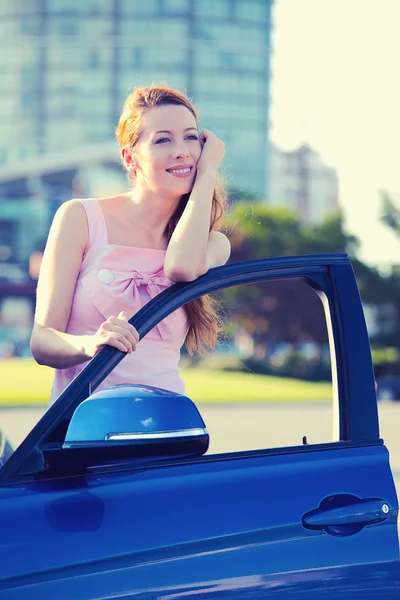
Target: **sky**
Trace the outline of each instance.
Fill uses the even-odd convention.
[[[271,141],[283,150],[292,150],[307,141],[324,161],[337,169],[339,177],[339,201],[344,211],[347,231],[357,236],[362,244],[357,256],[371,265],[400,264],[400,240],[385,226],[379,222],[380,204],[379,190],[384,189],[400,200],[400,43],[399,27],[400,19],[400,0],[275,0],[273,11],[274,29],[272,34],[270,131]]]

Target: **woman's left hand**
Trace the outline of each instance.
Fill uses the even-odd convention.
[[[225,145],[212,131],[205,129],[201,132],[199,138],[202,145],[202,150],[200,158],[197,164],[197,173],[199,174],[210,173],[211,175],[216,177],[220,165],[225,155]]]

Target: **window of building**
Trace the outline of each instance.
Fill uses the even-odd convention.
[[[265,94],[265,90],[266,84],[263,78],[249,74],[222,72],[217,72],[208,73],[202,70],[198,72],[195,83],[198,91],[216,94],[227,95],[234,94],[238,96],[259,97]]]
[[[262,99],[258,100],[252,96],[241,97],[234,94],[222,94],[217,93],[196,93],[194,99],[200,111],[202,119],[218,119],[219,124],[226,123],[226,126],[232,128],[246,129],[251,128],[258,131],[263,135],[266,135],[267,127],[266,108]]]
[[[112,9],[112,3],[104,2],[100,2],[97,0],[85,0],[83,3],[82,0],[68,0],[67,4],[64,0],[52,0],[48,8],[48,12],[53,13],[65,13],[100,14],[110,13]]]
[[[194,63],[197,68],[210,69],[215,69],[218,64],[218,55],[215,49],[211,48],[211,49],[202,44],[197,44],[195,53],[194,54]]]
[[[268,67],[269,63],[269,59],[267,51],[253,50],[251,52],[247,51],[242,52],[237,54],[236,63],[238,68],[251,71],[265,72]]]
[[[84,45],[94,42],[91,36],[106,36],[112,34],[113,21],[109,17],[105,19],[103,15],[94,17],[89,15],[86,17],[79,18],[68,13],[62,14],[51,14],[47,26],[47,34],[50,36],[73,37],[78,36],[74,41]]]
[[[237,132],[237,141],[245,151],[251,154],[256,155],[263,154],[265,151],[266,131],[258,129],[243,128],[242,130]]]
[[[120,25],[121,28],[120,35],[134,42],[136,41],[145,42],[145,49],[152,46],[160,48],[160,40],[171,40],[174,44],[176,40],[187,38],[188,30],[186,19],[173,18],[157,19],[140,18],[136,19],[123,19]]]
[[[186,13],[189,9],[190,4],[190,0],[158,0],[159,4],[159,10],[166,12],[173,12]]]
[[[61,120],[59,116],[49,117],[46,121],[43,133],[44,133],[45,144],[49,151],[58,151],[73,148],[85,141],[82,128],[82,120],[75,117],[65,117]]]
[[[39,145],[37,140],[28,139],[24,138],[24,142],[20,145],[18,149],[19,153],[20,160],[33,158],[39,154]]]
[[[49,65],[55,68],[58,73],[59,67],[63,67],[69,70],[78,70],[85,68],[90,68],[90,62],[93,57],[92,53],[96,51],[98,59],[101,61],[103,56],[111,54],[109,48],[104,49],[89,43],[82,43],[81,38],[75,39],[74,38],[68,39],[54,39],[50,41],[48,56]]]
[[[144,2],[134,2],[131,0],[120,0],[120,10],[122,15],[129,15],[140,16],[149,14],[158,15],[159,5],[158,0],[147,0]]]
[[[250,45],[264,45],[266,42],[264,28],[252,26],[253,27],[247,27],[242,23],[211,20],[204,20],[202,19],[196,22],[195,37],[202,39],[215,40],[221,46],[227,43],[234,45],[239,49],[245,44]]]
[[[113,133],[113,129],[110,118],[106,115],[93,118],[93,115],[89,113],[84,121],[82,129],[83,140],[89,143],[99,141],[104,141],[111,140]]]
[[[4,93],[4,91],[2,92],[0,96],[0,114],[2,119],[8,115],[12,115],[14,113],[15,107],[15,101],[13,97],[10,93]]]
[[[217,19],[229,19],[232,15],[233,4],[231,0],[203,0],[194,3],[195,12],[199,17]]]
[[[105,119],[111,114],[112,104],[112,97],[108,94],[86,93],[78,92],[77,105],[77,110],[78,114],[83,115],[89,120],[94,120]]]
[[[39,35],[41,32],[41,28],[42,22],[40,16],[33,14],[28,15],[19,15],[18,20],[20,29],[20,33],[27,35]]]
[[[162,65],[170,68],[185,65],[187,58],[187,52],[182,48],[169,47],[164,49],[161,53],[158,48],[150,48],[143,51],[142,54],[145,65],[149,67],[154,66]]]
[[[97,38],[99,46],[112,46],[106,38],[106,37],[114,34],[114,23],[113,18],[109,17],[106,18],[102,15],[95,18],[89,18],[81,19],[80,24],[79,34],[82,38],[83,43],[92,43]],[[104,39],[100,38],[104,35]]]
[[[79,31],[79,25],[77,20],[73,17],[63,15],[61,18],[53,16],[49,24],[49,28],[52,33],[57,34],[63,36],[73,36],[78,35]]]
[[[269,3],[264,0],[236,0],[235,15],[237,18],[243,21],[250,21],[256,23],[265,23],[267,21],[270,9]]]
[[[119,79],[120,100],[121,106],[125,99],[126,95],[132,91],[134,87],[148,86],[154,82],[161,84],[167,84],[182,90],[186,89],[187,83],[187,77],[185,72],[177,68],[172,68],[158,69],[154,68],[148,69],[138,69],[128,73],[122,73]]]

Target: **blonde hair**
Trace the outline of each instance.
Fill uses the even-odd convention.
[[[191,112],[198,124],[198,112],[187,96],[183,93],[168,86],[154,84],[148,87],[136,88],[126,99],[116,131],[117,139],[120,147],[133,147],[138,143],[142,129],[143,117],[151,108],[162,105],[181,105],[185,107]],[[188,352],[191,356],[196,352],[201,355],[205,354],[207,349],[215,346],[221,326],[221,320],[218,314],[218,302],[209,295],[204,295],[188,303],[185,307],[189,324],[189,329],[185,343]],[[227,194],[221,182],[217,181],[213,197],[211,213],[210,230],[221,231],[223,221],[227,211]],[[190,197],[190,193],[182,196],[176,210],[167,225],[165,233],[169,241]]]

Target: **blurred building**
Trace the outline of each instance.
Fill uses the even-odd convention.
[[[318,154],[307,145],[303,145],[294,151],[290,152],[284,152],[271,146],[270,163],[270,174],[269,203],[274,204],[281,204],[296,212],[304,222],[319,223],[326,216],[338,210],[338,201],[339,187],[337,171],[332,167],[324,164]]]
[[[14,332],[12,323],[3,311],[5,299],[18,296],[34,305],[38,256],[43,249],[49,226],[55,211],[61,203],[70,198],[118,193],[126,188],[126,179],[121,170],[114,132],[126,95],[135,87],[152,83],[166,83],[186,91],[200,111],[200,128],[210,128],[225,141],[227,150],[223,165],[224,174],[229,188],[252,193],[263,199],[268,189],[269,155],[268,149],[271,12],[272,0],[93,0],[0,0],[0,7],[0,221],[0,348],[5,319]],[[7,315],[12,313],[8,302]]]
[[[268,131],[269,67],[272,0],[79,0],[3,0],[0,4],[0,65],[2,76],[0,95],[0,165],[13,165],[44,154],[53,154],[87,145],[100,144],[111,141],[125,97],[135,86],[163,82],[186,91],[200,110],[201,126],[214,130],[227,144],[225,164],[230,185],[265,196],[268,165]]]

